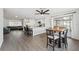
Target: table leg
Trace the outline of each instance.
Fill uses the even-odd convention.
[[[61,48],[61,32],[59,32],[59,37],[58,44],[58,48]]]

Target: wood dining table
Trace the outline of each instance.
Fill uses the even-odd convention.
[[[65,28],[63,27],[55,27],[53,28],[49,28],[49,30],[51,30],[55,32],[59,33],[58,45],[58,48],[61,48],[61,33],[65,31]]]

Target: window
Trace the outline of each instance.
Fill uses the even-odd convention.
[[[9,22],[9,26],[22,26],[22,22],[18,20],[10,20]]]
[[[55,18],[54,21],[54,26],[59,26],[66,27],[68,30],[70,34],[72,30],[71,29],[72,20],[72,16],[67,16],[65,17]]]

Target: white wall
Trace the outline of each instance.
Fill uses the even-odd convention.
[[[45,19],[45,27],[47,28],[51,27],[51,19]]]
[[[24,26],[28,25],[33,27],[38,26],[38,21],[42,21],[40,22],[45,23],[45,27],[48,28],[49,28],[51,23],[51,19],[47,18],[45,19],[37,19],[39,20],[35,19],[29,19],[29,21],[25,19],[24,22]]]
[[[73,15],[72,26],[72,38],[78,39],[79,41],[79,9],[76,11],[78,12]]]
[[[0,48],[3,42],[3,10],[4,9],[0,8]]]
[[[4,27],[8,26],[8,19],[4,18],[3,25]]]
[[[53,29],[54,25],[54,20],[53,17],[50,21],[51,24],[50,24]]]
[[[29,25],[28,26],[34,27],[35,23],[35,20],[33,19],[27,19],[29,20],[25,19],[23,21],[23,26]]]

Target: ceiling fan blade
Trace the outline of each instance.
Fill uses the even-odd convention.
[[[49,9],[43,12],[44,13],[45,13],[49,11]]]
[[[36,11],[40,13],[39,9],[38,11],[37,9]]]
[[[39,15],[41,13],[35,13],[35,15]]]
[[[51,13],[43,13],[49,15]]]

